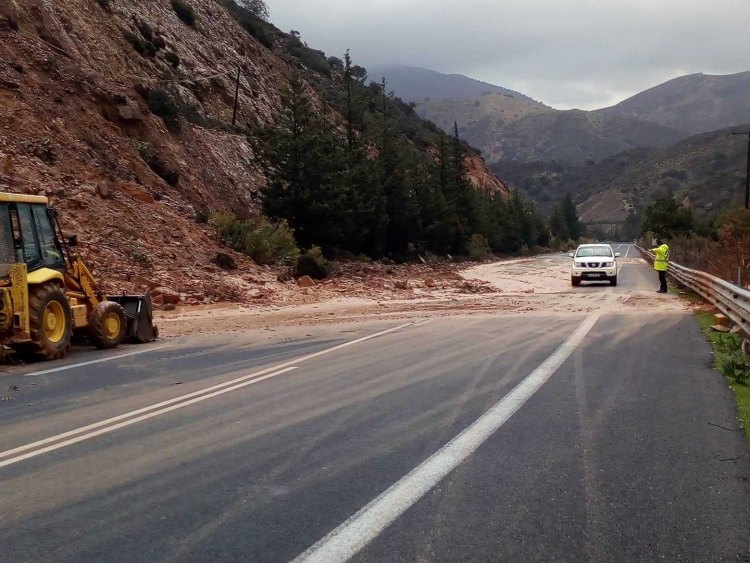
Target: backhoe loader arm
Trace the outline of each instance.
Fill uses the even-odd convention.
[[[80,295],[91,310],[95,309],[105,298],[95,279],[80,257],[71,256],[65,280],[68,291]]]
[[[96,309],[101,302],[106,300],[106,298],[100,289],[94,277],[81,258],[72,253],[64,234],[57,213],[54,209],[48,208],[55,225],[60,245],[64,252],[66,264],[65,286],[69,293],[69,297],[73,297],[86,304],[89,313]]]

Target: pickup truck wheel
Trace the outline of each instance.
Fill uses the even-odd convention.
[[[609,280],[611,286],[617,286],[617,276],[613,276],[615,277],[611,277]]]
[[[580,285],[581,281],[579,278],[571,278],[572,286],[576,287]]]

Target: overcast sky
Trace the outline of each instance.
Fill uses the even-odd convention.
[[[341,0],[268,0],[272,22],[285,31],[298,30],[310,46],[339,57],[349,47],[357,64],[404,64],[466,75],[521,92],[554,107],[592,109],[611,105],[635,93],[675,77],[690,73],[723,74],[750,70],[750,0]]]

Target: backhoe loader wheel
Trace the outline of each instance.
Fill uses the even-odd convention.
[[[89,320],[89,330],[91,338],[95,346],[100,349],[109,349],[117,347],[124,339],[127,326],[126,316],[123,307],[118,303],[111,301],[103,301],[93,312]]]
[[[52,360],[62,358],[69,351],[72,332],[72,317],[69,303],[61,287],[53,282],[43,285],[29,288],[29,314],[31,338],[31,343],[29,350],[33,355],[41,359]]]

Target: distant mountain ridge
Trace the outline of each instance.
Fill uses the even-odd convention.
[[[447,132],[452,130],[454,122],[458,124],[460,134],[471,144],[480,149],[488,161],[512,160],[526,162],[555,160],[576,163],[598,161],[623,151],[643,147],[663,148],[697,133],[707,132],[750,121],[750,72],[722,75],[693,74],[671,80],[640,93],[614,106],[593,111],[570,110],[566,111],[555,110],[521,93],[458,75],[446,75],[420,68],[391,66],[372,69],[371,76],[384,74],[397,96],[416,103],[418,115],[434,122]]]
[[[378,82],[385,76],[390,90],[394,91],[397,96],[408,102],[422,103],[427,99],[473,98],[489,94],[496,94],[513,96],[537,103],[527,96],[506,88],[477,80],[458,74],[445,74],[423,68],[404,65],[367,66],[370,80]]]
[[[729,205],[741,203],[744,196],[745,172],[747,144],[746,138],[730,135],[736,131],[748,131],[749,125],[740,125],[731,128],[695,135],[665,148],[641,148],[616,154],[592,165],[580,165],[558,162],[498,162],[492,166],[494,172],[538,203],[540,210],[547,213],[569,192],[578,203],[580,216],[587,223],[620,224],[624,222],[631,210],[642,210],[654,196],[662,196],[669,192],[694,210],[698,216],[707,216]]]
[[[750,123],[750,71],[733,74],[721,75],[693,74],[673,79],[635,95],[614,106],[594,111],[597,115],[631,118],[682,131],[689,135],[712,131],[742,123]]]
[[[420,117],[433,121],[444,130],[451,131],[454,122],[458,123],[460,135],[473,146],[480,149],[488,162],[503,160],[534,161],[567,161],[577,163],[596,161],[622,151],[644,146],[664,147],[685,137],[683,132],[657,124],[625,117],[604,115],[578,110],[555,110],[526,99],[494,94],[472,99],[431,100],[416,106]]]

